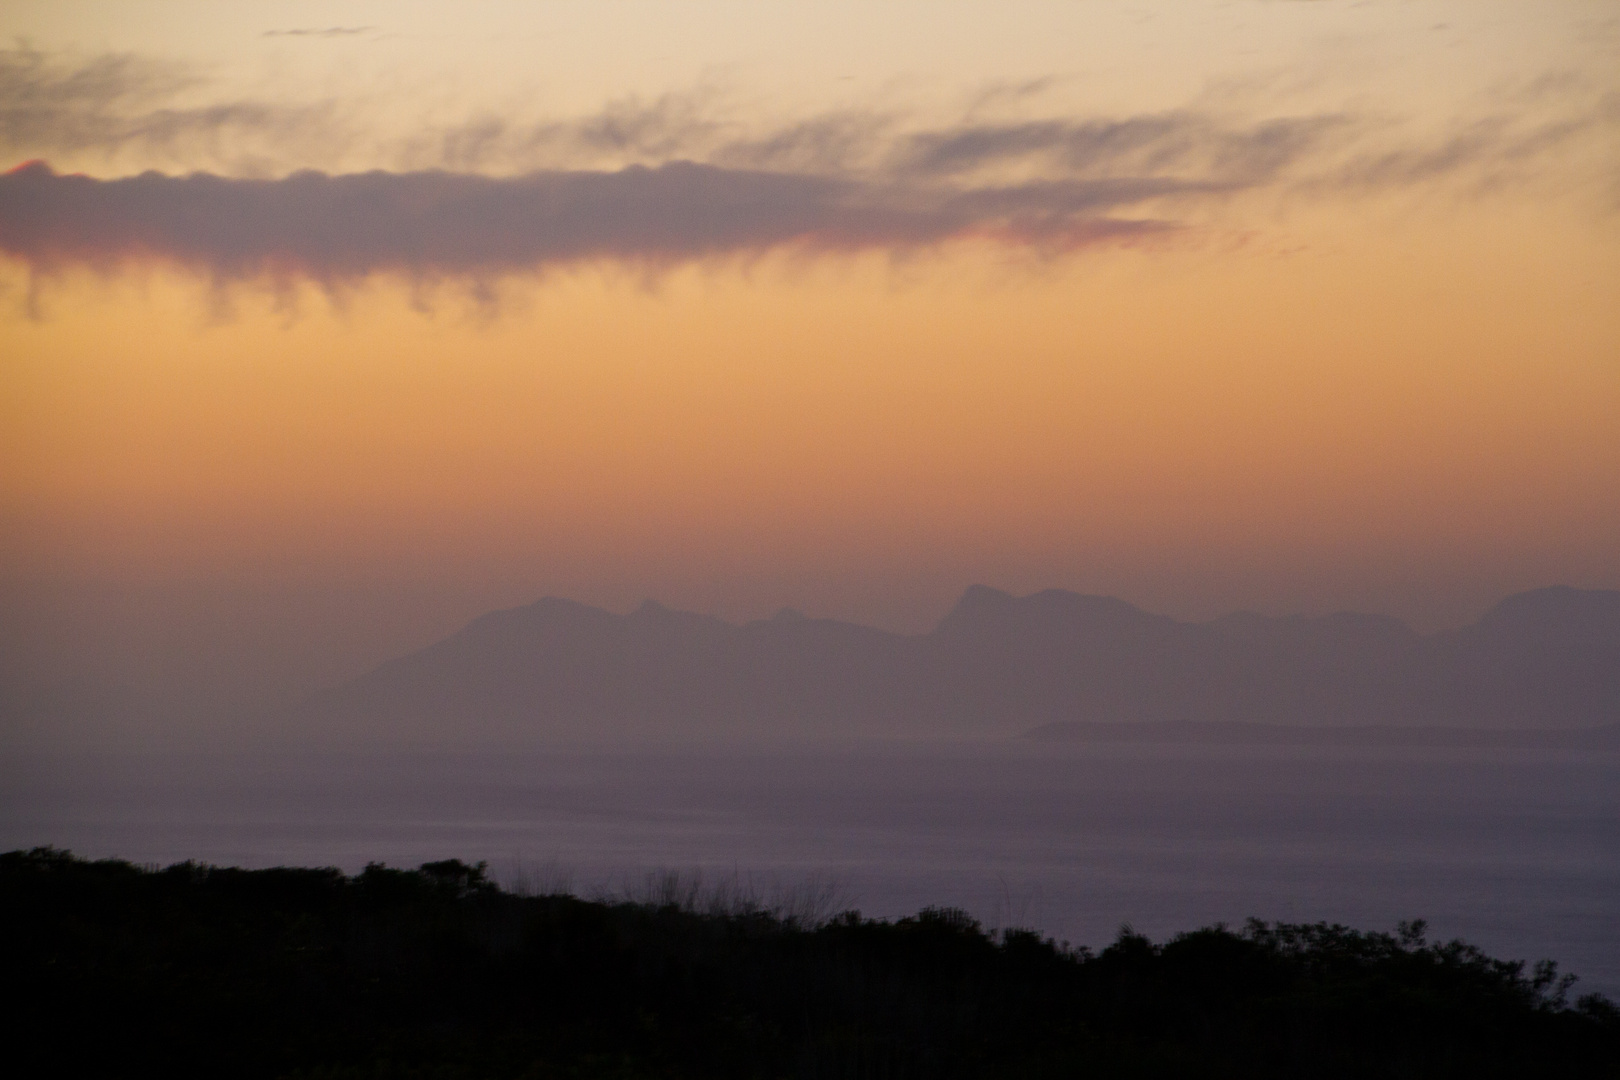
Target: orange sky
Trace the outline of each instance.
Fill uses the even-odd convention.
[[[159,255],[42,267],[14,252],[0,270],[0,500],[5,586],[34,598],[6,629],[21,638],[49,623],[67,644],[95,639],[96,609],[48,599],[110,589],[127,621],[142,595],[235,595],[249,620],[286,590],[317,597],[276,632],[347,642],[322,662],[292,654],[255,687],[304,688],[430,638],[485,607],[555,593],[623,609],[646,597],[744,619],[787,605],[902,628],[926,628],[966,583],[1108,592],[1153,609],[1198,618],[1232,610],[1385,610],[1429,627],[1468,620],[1505,592],[1549,583],[1620,587],[1620,130],[1617,25],[1596,4],[1540,5],[1529,59],[1497,47],[1528,6],[1434,4],[1435,22],[1478,14],[1442,47],[1414,37],[1418,3],[1349,29],[1350,5],[1240,4],[1256,46],[1250,91],[1235,90],[1242,27],[1213,43],[1200,91],[1184,89],[1190,34],[1216,7],[1148,5],[1169,27],[1163,36],[1122,36],[1162,78],[1129,77],[1099,60],[1044,103],[1016,105],[1031,116],[1074,117],[1089,99],[1108,117],[1206,110],[1236,130],[1269,116],[1350,115],[1356,135],[1222,197],[1182,197],[1110,211],[1175,223],[1168,232],[1061,253],[969,233],[911,250],[741,250],[652,272],[601,258],[487,275],[499,299],[478,303],[456,276],[421,295],[388,274],[338,280],[339,301],[298,277],[279,294],[252,275],[220,285]],[[264,136],[227,127],[194,142],[90,134],[71,146],[13,137],[12,153],[110,178],[146,168],[239,175],[220,145]],[[929,125],[1018,54],[998,38],[955,87],[938,85],[960,45],[910,42],[889,60],[910,99],[934,101]],[[160,56],[141,35],[76,38],[37,6],[20,5],[13,30],[32,30],[33,64],[69,71],[108,51]],[[353,168],[356,142],[307,130],[254,175]],[[220,24],[160,54],[166,64],[285,48],[288,37],[246,39]],[[799,102],[775,126],[854,101],[850,87],[812,93],[808,75],[782,76],[768,100]],[[737,100],[764,65],[751,21],[735,45],[757,65],[726,68],[725,43],[705,45]],[[429,597],[387,626],[344,599],[360,588]],[[328,18],[338,5],[287,5],[286,26],[384,25],[387,13]],[[462,87],[469,117],[510,102],[511,72]],[[4,94],[60,105],[71,83],[12,78]],[[472,169],[617,168],[624,161],[536,162],[507,156]],[[1280,75],[1331,51],[1340,67],[1286,92]],[[1398,125],[1380,87],[1426,84]],[[346,101],[341,65],[300,88]],[[850,60],[862,79],[883,74],[884,58],[865,49]],[[476,41],[441,57],[443,71],[471,70]],[[175,626],[225,618],[162,602]],[[783,46],[786,65],[816,72],[815,51]],[[421,167],[374,149],[376,167]]]

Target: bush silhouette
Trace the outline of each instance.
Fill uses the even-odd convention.
[[[373,864],[352,877],[333,869],[240,870],[185,863],[154,871],[44,848],[0,855],[0,928],[14,1004],[4,1014],[12,1075],[314,1077],[1277,1077],[1620,1076],[1620,1009],[1597,995],[1567,1003],[1568,982],[1551,966],[1498,961],[1461,942],[1429,943],[1417,922],[1384,934],[1325,924],[1201,928],[1157,944],[1127,928],[1096,955],[1019,930],[992,934],[959,910],[932,908],[890,923],[848,912],[818,924],[742,905],[729,912],[695,912],[675,903],[591,902],[567,895],[515,896],[490,883],[485,867],[449,860],[406,871]]]

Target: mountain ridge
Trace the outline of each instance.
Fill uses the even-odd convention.
[[[1198,623],[1144,611],[1121,599],[1048,589],[1022,597],[975,584],[928,633],[910,635],[789,611],[741,624],[648,601],[624,616],[556,596],[484,614],[450,636],[309,700],[299,715],[341,727],[440,735],[794,734],[1009,733],[1055,723],[1204,722],[1329,726],[1582,727],[1620,721],[1620,591],[1550,587],[1506,597],[1472,625],[1424,636],[1393,617],[1346,612],[1274,617],[1243,611]]]

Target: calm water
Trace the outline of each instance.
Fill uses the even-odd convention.
[[[739,884],[769,899],[774,890],[834,886],[839,905],[892,917],[932,904],[963,907],[993,926],[1027,925],[1076,943],[1105,945],[1123,922],[1156,937],[1224,919],[1331,920],[1381,930],[1404,918],[1428,918],[1432,936],[1461,936],[1502,957],[1556,960],[1582,977],[1578,988],[1620,996],[1620,755],[1545,751],[956,744],[868,744],[831,749],[705,749],[481,755],[9,755],[0,760],[0,848],[50,844],[85,854],[161,864],[190,858],[232,866],[414,864],[437,858],[487,859],[498,876],[594,892],[644,889],[649,871],[697,871],[708,884]]]

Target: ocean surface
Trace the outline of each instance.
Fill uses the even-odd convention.
[[[471,754],[175,754],[8,753],[0,757],[0,850],[45,844],[152,865],[191,859],[228,866],[335,865],[354,872],[373,860],[404,867],[439,858],[483,859],[506,885],[647,898],[671,887],[710,896],[749,894],[765,903],[895,918],[930,905],[961,907],[992,927],[1027,926],[1078,945],[1105,946],[1125,923],[1156,938],[1220,921],[1236,924],[1247,918],[1340,922],[1364,929],[1392,929],[1399,919],[1428,919],[1431,939],[1461,937],[1504,959],[1552,959],[1581,977],[1576,989],[1620,996],[1620,753],[1522,749],[1050,744],[1010,741],[783,747],[704,747]]]

